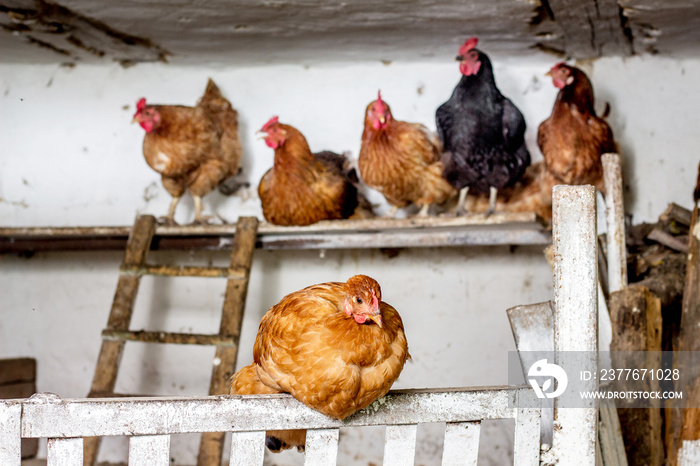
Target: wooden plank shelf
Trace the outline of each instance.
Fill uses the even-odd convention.
[[[551,243],[551,234],[534,213],[496,213],[488,217],[483,214],[475,214],[458,217],[415,217],[403,219],[376,218],[372,219],[323,221],[310,226],[298,227],[282,227],[261,222],[259,227],[256,247],[271,250],[294,249],[336,249],[511,245],[545,245]],[[125,248],[131,226],[114,226],[110,227],[28,227],[0,228],[0,253],[30,253],[42,251],[121,250]],[[157,226],[151,249],[164,250],[182,250],[193,249],[216,250],[230,249],[235,231],[235,225],[219,225]]]

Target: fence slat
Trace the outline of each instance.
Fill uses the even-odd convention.
[[[685,440],[682,443],[682,447],[679,451],[679,466],[692,466],[700,464],[700,440],[695,440],[691,441]]]
[[[305,466],[332,466],[336,465],[337,460],[339,429],[335,428],[333,429],[311,429],[307,430],[305,455]]]
[[[396,466],[413,465],[414,463],[417,428],[416,424],[410,425],[390,425],[386,427],[383,466]]]
[[[442,466],[473,466],[477,464],[480,434],[480,422],[447,423],[445,432],[442,463]]]
[[[534,409],[517,409],[516,414],[514,440],[514,466],[539,466],[540,444],[540,410]]]
[[[22,404],[16,403],[0,402],[0,465],[21,466],[21,439],[20,435],[21,429],[21,418]]]
[[[264,458],[265,444],[265,431],[256,431],[252,432],[236,432],[232,433],[231,444],[230,461],[229,466],[262,466]]]
[[[47,466],[83,466],[83,438],[49,438],[47,444]]]
[[[170,435],[149,435],[147,436],[136,436],[130,437],[129,444],[129,466],[169,466],[170,462]]]

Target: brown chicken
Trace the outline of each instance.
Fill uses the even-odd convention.
[[[382,100],[380,93],[378,99],[370,103],[366,108],[361,147],[358,161],[361,177],[366,184],[382,193],[393,209],[389,215],[395,214],[398,209],[415,203],[422,208],[418,215],[425,216],[432,204],[443,204],[458,193],[442,176],[444,166],[440,159],[442,148],[439,139],[424,126],[420,124],[395,120],[387,103]]]
[[[257,394],[289,393],[308,406],[328,416],[342,420],[386,394],[401,372],[409,354],[402,321],[397,311],[390,305],[382,301],[380,285],[373,279],[363,275],[355,275],[345,283],[331,282],[310,286],[286,296],[266,313],[261,321],[254,348],[254,363],[236,372],[232,378],[231,395]],[[302,430],[289,431],[268,431],[266,444],[270,450],[275,451],[296,447],[303,449],[306,433]]]
[[[312,153],[304,136],[296,128],[279,122],[278,117],[274,117],[261,128],[267,146],[274,149],[274,166],[263,175],[258,187],[258,193],[261,200],[264,218],[270,223],[287,226],[294,225],[309,225],[322,220],[350,218],[364,203],[355,185],[356,177],[354,169],[347,169],[348,160],[342,155],[327,151],[316,154]]]
[[[552,180],[543,180],[547,185],[564,184],[574,185],[591,184],[603,190],[603,176],[601,155],[616,150],[611,127],[601,118],[597,117],[594,107],[594,92],[591,84],[584,71],[560,62],[547,73],[552,77],[554,86],[560,89],[550,117],[540,124],[538,131],[538,144],[544,156],[544,174]]]
[[[174,224],[174,216],[177,205],[182,195],[188,190],[194,196],[195,210],[195,223],[205,223],[207,219],[202,216],[202,197],[218,186],[227,195],[223,182],[238,173],[242,151],[238,133],[237,112],[223,96],[214,82],[210,79],[203,96],[195,107],[175,105],[147,105],[145,98],[139,99],[133,121],[138,123],[146,132],[143,143],[143,154],[149,166],[161,174],[163,185],[173,198],[164,222]]]

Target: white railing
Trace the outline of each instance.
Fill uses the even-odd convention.
[[[4,466],[20,466],[20,438],[48,438],[47,466],[83,466],[83,436],[129,436],[129,465],[134,466],[170,466],[170,434],[205,432],[232,432],[230,465],[263,465],[265,430],[308,429],[305,465],[336,465],[340,427],[386,425],[384,465],[412,465],[414,457],[417,423],[446,422],[442,465],[464,465],[477,464],[480,421],[488,419],[515,419],[514,454],[516,466],[539,466],[540,410],[515,408],[520,397],[530,393],[530,389],[521,387],[487,387],[465,389],[392,391],[386,396],[344,421],[334,420],[307,407],[288,395],[231,396],[105,399],[63,399],[51,394],[38,394],[29,399],[0,401],[0,463]]]

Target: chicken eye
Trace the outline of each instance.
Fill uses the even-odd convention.
[[[362,304],[363,302],[363,301],[359,296],[358,298],[357,296],[356,301],[358,304]]]

